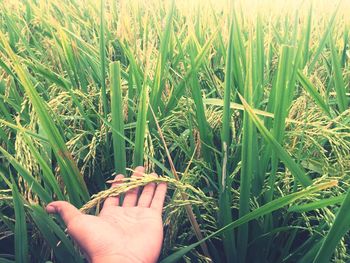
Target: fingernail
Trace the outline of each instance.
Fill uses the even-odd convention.
[[[46,211],[49,213],[56,213],[56,208],[53,206],[49,205],[46,207]]]

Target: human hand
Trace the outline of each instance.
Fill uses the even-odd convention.
[[[59,213],[66,225],[69,234],[78,244],[87,255],[90,262],[96,263],[121,262],[125,263],[132,262],[156,262],[160,254],[163,238],[162,210],[167,188],[166,183],[150,183],[144,187],[140,197],[138,197],[139,188],[133,189],[127,192],[122,205],[119,205],[119,197],[108,197],[105,201],[102,210],[98,216],[87,215],[82,213],[70,203],[63,201],[55,201],[47,205],[46,210],[50,213]],[[132,177],[140,177],[144,175],[144,167],[137,167]],[[121,182],[116,181],[112,185],[113,188]],[[122,179],[124,175],[117,175],[116,179]],[[155,173],[151,176],[157,176]]]

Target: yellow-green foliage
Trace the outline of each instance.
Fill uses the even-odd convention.
[[[173,0],[99,0],[0,0],[0,261],[37,262],[44,260],[62,262],[70,258],[82,263],[83,258],[66,235],[61,221],[46,214],[43,207],[52,200],[67,200],[87,212],[99,207],[105,198],[155,180],[169,183],[167,205],[164,211],[165,239],[161,259],[165,262],[305,262],[347,262],[350,258],[349,242],[350,202],[350,129],[349,50],[350,2],[321,0],[241,0]],[[127,176],[138,165],[145,165],[148,173],[155,171],[163,177],[134,180]],[[106,190],[114,172],[126,173],[125,184],[119,188]]]

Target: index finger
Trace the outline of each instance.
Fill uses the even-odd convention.
[[[167,188],[167,184],[163,182],[158,184],[153,197],[150,207],[156,210],[160,213],[162,213],[162,211],[166,194]]]

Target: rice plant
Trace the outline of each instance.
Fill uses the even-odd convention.
[[[65,262],[84,262],[84,255],[65,232],[65,225],[59,217],[48,215],[43,208],[53,200],[69,201],[86,213],[98,214],[100,205],[106,198],[152,182],[167,182],[169,187],[163,218],[165,228],[164,241],[160,262],[348,262],[350,258],[350,213],[350,112],[349,19],[350,5],[348,1],[285,1],[269,0],[265,1],[131,0],[91,0],[0,0],[0,262]],[[162,177],[137,180],[128,177],[133,168],[144,165],[148,173],[157,172]],[[108,190],[113,172],[126,175],[123,187]]]

